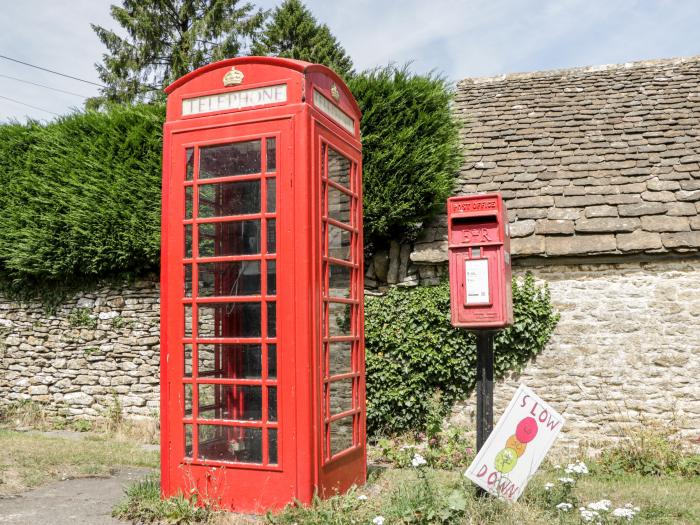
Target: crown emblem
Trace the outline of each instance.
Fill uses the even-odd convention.
[[[231,70],[226,73],[223,78],[223,82],[224,86],[228,86],[237,85],[242,83],[244,78],[244,74],[239,70],[237,70],[234,65]]]
[[[333,83],[330,90],[331,94],[333,98],[336,102],[339,102],[340,98],[340,93],[335,83]]]

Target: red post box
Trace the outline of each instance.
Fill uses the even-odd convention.
[[[308,503],[316,492],[324,496],[364,482],[366,474],[361,149],[359,134],[360,112],[355,100],[341,79],[327,67],[293,60],[264,57],[246,57],[221,61],[198,69],[168,86],[167,116],[164,130],[161,294],[161,479],[163,496],[198,494],[199,501],[238,511],[257,512],[280,508],[296,499]]]
[[[453,326],[479,330],[497,329],[511,325],[513,321],[511,279],[510,243],[507,210],[500,194],[495,193],[453,197],[447,200],[449,265],[451,300],[451,318]]]

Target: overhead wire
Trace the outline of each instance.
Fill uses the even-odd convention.
[[[23,79],[7,75],[1,74],[0,73],[0,77],[9,79],[28,84],[59,92],[76,96],[86,99],[90,97],[81,94],[49,86],[43,84],[37,83]]]
[[[105,88],[108,86],[91,81],[70,75],[53,70],[40,66],[35,65],[18,59],[13,58],[0,54],[0,58],[34,68],[44,71],[67,78],[71,79],[103,88]]]
[[[36,106],[8,97],[1,95],[0,94],[0,99],[4,99],[12,102],[18,104],[34,109],[38,110],[58,116],[60,116],[60,114],[54,112],[40,107]]]

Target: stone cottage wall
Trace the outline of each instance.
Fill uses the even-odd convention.
[[[106,414],[118,401],[125,416],[148,417],[159,413],[159,290],[156,280],[144,280],[119,287],[105,286],[76,295],[59,306],[54,313],[48,313],[40,303],[18,304],[0,296],[0,404],[5,405],[30,400],[41,404],[49,414],[85,418],[95,418]]]

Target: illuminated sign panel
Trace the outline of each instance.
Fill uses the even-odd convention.
[[[355,129],[354,124],[354,120],[337,107],[333,102],[316,90],[315,89],[313,98],[314,106],[353,135]]]
[[[192,98],[187,98],[182,100],[182,115],[186,116],[225,110],[241,109],[285,102],[287,101],[287,88],[286,84],[277,85],[230,92]]]

